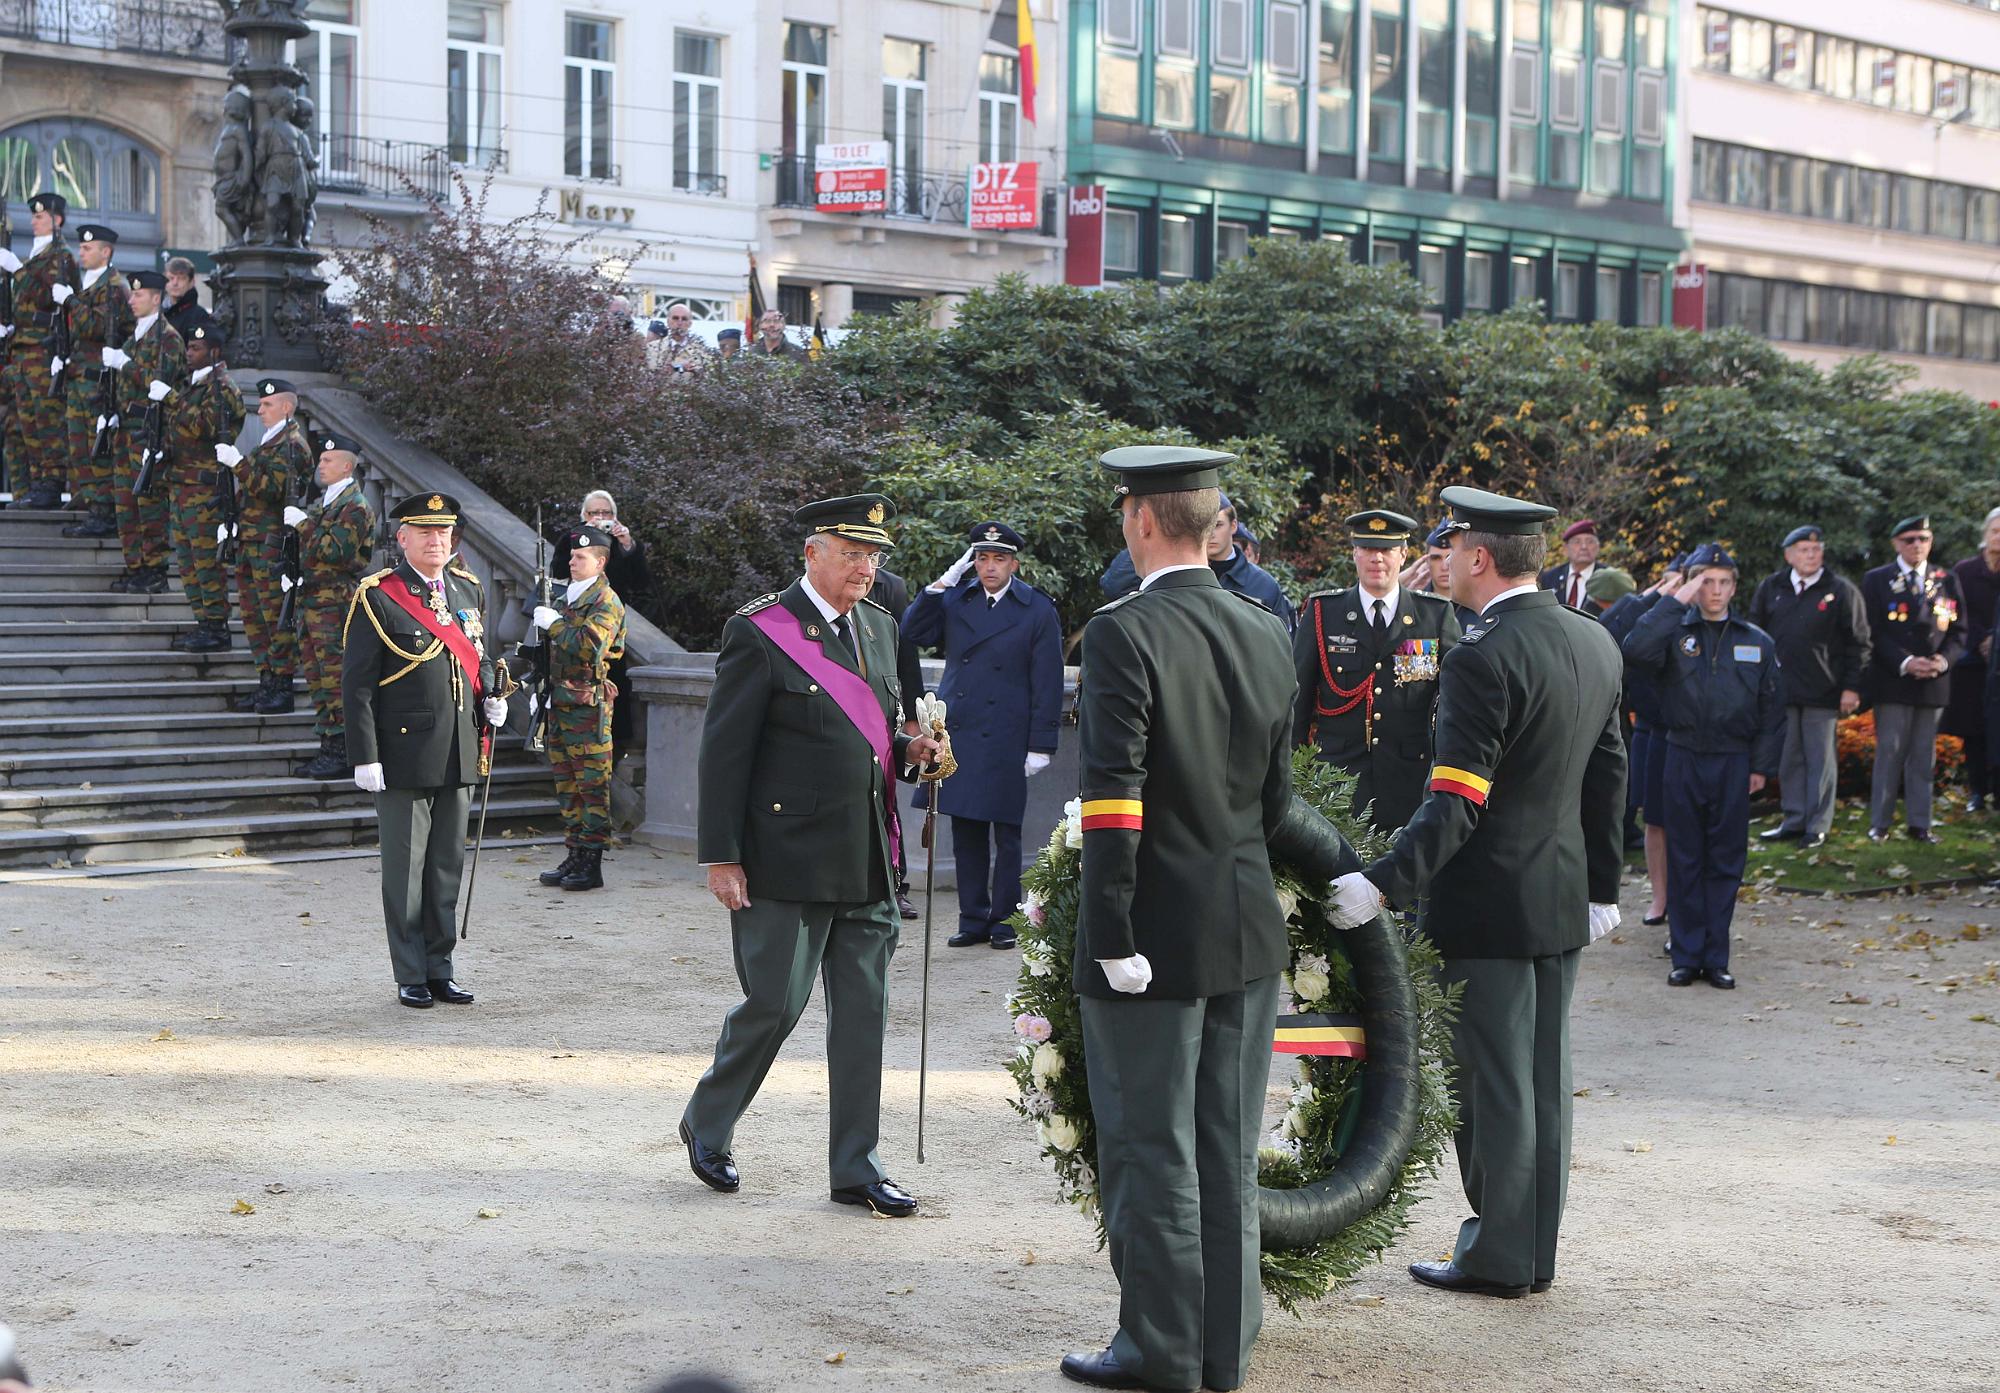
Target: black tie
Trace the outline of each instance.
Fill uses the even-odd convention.
[[[997,608],[1000,597],[1000,593],[996,592],[988,596],[989,604],[989,609]]]
[[[1375,636],[1378,641],[1385,635],[1387,627],[1385,612],[1385,601],[1379,598],[1373,601],[1373,615],[1372,626]]]
[[[853,648],[847,617],[843,615],[838,615],[833,618],[833,629],[835,634],[851,652]]]

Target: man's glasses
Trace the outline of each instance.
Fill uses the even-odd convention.
[[[877,552],[863,552],[855,550],[840,550],[834,553],[838,559],[850,566],[858,567],[865,564],[869,570],[879,570],[885,562],[884,554]]]

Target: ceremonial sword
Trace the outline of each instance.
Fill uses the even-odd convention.
[[[956,763],[950,752],[946,726],[946,705],[931,692],[917,700],[918,723],[941,744],[936,760],[918,776],[929,785],[921,842],[926,852],[924,929],[920,1021],[919,1098],[918,1103],[916,1157],[919,1164],[925,1163],[924,1132],[926,1109],[929,996],[932,942],[935,834],[938,785],[956,769]]]

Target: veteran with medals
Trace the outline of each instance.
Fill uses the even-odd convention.
[[[1357,813],[1366,808],[1375,827],[1390,832],[1404,825],[1424,798],[1431,762],[1433,709],[1441,660],[1459,639],[1462,630],[1452,602],[1439,595],[1419,593],[1398,583],[1416,520],[1379,508],[1346,518],[1358,581],[1356,587],[1309,596],[1291,642],[1298,685],[1292,720],[1293,744],[1316,744],[1320,758],[1356,776],[1354,804]]]
[[[490,731],[505,720],[506,700],[493,692],[497,672],[485,649],[483,589],[474,574],[450,563],[459,507],[449,494],[416,494],[393,509],[402,564],[362,578],[347,611],[341,685],[347,751],[357,787],[374,794],[380,830],[382,898],[391,957],[402,1005],[426,1009],[439,1000],[461,1005],[474,999],[454,981],[452,956],[471,793],[490,757]]]
[[[805,536],[802,579],[741,608],[725,625],[701,739],[698,767],[698,859],[706,868],[709,889],[730,913],[734,958],[744,998],[725,1018],[713,1059],[686,1106],[679,1128],[695,1176],[715,1191],[735,1192],[741,1181],[731,1153],[737,1126],[808,1002],[816,974],[826,988],[830,1198],[892,1218],[914,1214],[918,1202],[888,1179],[877,1152],[888,966],[897,942],[895,780],[909,764],[932,762],[939,742],[903,733],[896,618],[866,596],[892,540],[884,525],[890,502],[871,494],[816,502],[794,514]]]

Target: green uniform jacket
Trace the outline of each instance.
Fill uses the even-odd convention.
[[[237,482],[240,492],[241,534],[246,541],[258,539],[277,528],[285,503],[297,495],[300,481],[312,472],[317,461],[295,416],[286,422],[281,432],[250,450],[237,468]]]
[[[102,350],[107,347],[117,348],[126,344],[135,329],[135,318],[128,299],[129,287],[116,267],[107,267],[94,283],[80,290],[62,307],[69,320],[73,353],[65,372],[66,380],[95,382],[102,367]]]
[[[300,602],[310,604],[345,603],[366,570],[374,550],[376,518],[360,484],[351,481],[328,507],[323,502],[323,494],[308,505],[306,518],[299,527],[303,592]]]
[[[1621,870],[1626,761],[1620,717],[1623,660],[1617,643],[1594,617],[1563,606],[1553,591],[1540,590],[1497,602],[1466,633],[1441,666],[1435,760],[1428,796],[1391,848],[1365,872],[1392,903],[1407,907],[1428,896],[1422,927],[1446,958],[1523,958],[1560,954],[1588,944],[1588,905],[1617,903]]]
[[[177,391],[186,384],[187,372],[184,341],[162,315],[158,315],[144,335],[127,338],[122,348],[130,359],[118,374],[118,390],[120,412],[124,427],[137,440],[150,401],[149,390],[151,381],[160,380]]]
[[[1308,597],[1292,640],[1298,688],[1293,720],[1293,744],[1316,743],[1322,758],[1357,776],[1353,807],[1373,806],[1373,825],[1392,832],[1407,822],[1423,799],[1431,765],[1433,716],[1441,660],[1459,640],[1461,627],[1449,600],[1401,588],[1387,639],[1378,640],[1368,617],[1369,596],[1357,587]],[[1362,694],[1364,681],[1374,688],[1372,706]]]
[[[389,789],[425,789],[473,785],[478,779],[479,732],[484,719],[468,681],[460,679],[460,699],[454,700],[453,679],[458,660],[398,604],[381,592],[384,586],[402,585],[421,597],[425,582],[406,564],[364,578],[351,603],[345,624],[342,684],[348,754],[355,766],[381,762]],[[481,645],[481,690],[492,691],[494,666],[484,651],[482,586],[471,572],[449,565],[443,575],[446,598],[458,624]]]
[[[1080,995],[1114,998],[1097,960],[1145,954],[1154,973],[1146,998],[1196,998],[1235,992],[1288,966],[1286,921],[1276,896],[1266,842],[1291,804],[1290,727],[1295,685],[1283,622],[1257,602],[1222,589],[1209,567],[1164,573],[1150,586],[1099,609],[1084,629],[1079,715],[1083,832],[1082,877],[1073,982]]]
[[[15,332],[9,341],[14,348],[43,345],[50,336],[56,315],[64,311],[55,304],[51,291],[56,284],[66,284],[74,289],[80,285],[81,275],[77,260],[64,239],[57,233],[41,253],[25,259],[21,269],[13,273],[14,317]]]
[[[715,684],[707,706],[698,762],[698,860],[704,864],[741,863],[753,904],[760,895],[783,901],[865,904],[883,896],[894,882],[888,839],[885,777],[872,747],[819,683],[776,647],[747,617],[772,604],[784,605],[840,666],[860,671],[798,581],[777,597],[766,596],[747,605],[727,622],[717,659]],[[865,599],[848,616],[858,630],[869,685],[877,697],[899,768],[909,738],[896,729],[901,713],[897,623],[887,610]]]
[[[216,443],[234,443],[247,411],[240,393],[223,367],[212,367],[198,383],[191,378],[168,398],[168,430],[176,476],[184,478],[190,474],[211,480],[222,467],[214,456]]]
[[[546,633],[550,649],[552,702],[589,705],[602,704],[608,694],[603,689],[610,663],[623,654],[627,631],[625,606],[601,574],[574,602],[558,601],[559,619]]]

